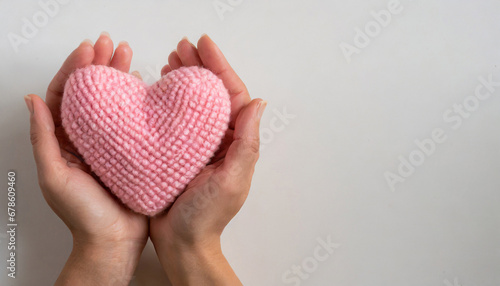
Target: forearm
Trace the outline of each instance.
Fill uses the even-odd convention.
[[[128,285],[132,277],[138,262],[142,248],[138,252],[136,245],[102,246],[91,245],[74,242],[72,251],[64,267],[55,284],[57,286],[62,286],[69,285],[73,286],[88,285]]]
[[[175,286],[182,285],[242,285],[240,281],[229,264],[222,252],[219,241],[210,245],[198,246],[187,246],[179,244],[171,243],[167,246],[159,247],[155,246],[159,258],[162,265],[170,280]]]

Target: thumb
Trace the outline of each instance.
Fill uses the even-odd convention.
[[[63,163],[59,147],[58,141],[55,135],[55,128],[52,116],[49,109],[43,100],[38,96],[34,94],[31,94],[24,97],[27,106],[30,113],[30,137],[34,156],[38,171],[39,177],[52,177],[49,174],[55,175],[56,168],[62,163]]]
[[[259,148],[260,144],[259,131],[260,120],[267,103],[261,99],[254,99],[240,111],[236,119],[235,128],[233,136],[233,141],[227,152],[223,163],[220,170],[227,173],[232,177],[236,177],[249,183],[253,174],[254,167],[259,157]]]

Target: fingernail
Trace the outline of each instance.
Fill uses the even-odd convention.
[[[120,41],[118,45],[125,45],[129,46],[129,43],[126,41]]]
[[[181,39],[184,40],[186,40],[191,46],[195,47],[193,43],[191,43],[187,36],[185,36]]]
[[[258,108],[257,115],[259,120],[260,120],[267,105],[267,101],[260,101],[258,104]]]
[[[110,34],[108,32],[104,31],[102,31],[100,35],[101,36],[99,37],[104,36],[110,37]]]
[[[34,113],[33,103],[31,97],[29,95],[25,95],[24,97],[26,105],[31,115],[32,114]]]
[[[135,76],[137,78],[142,80],[142,76],[140,75],[139,71],[134,71],[130,73],[132,74],[131,75]]]
[[[94,45],[93,41],[89,39],[86,39],[82,41],[81,44],[85,43],[89,43],[91,46],[95,46]]]

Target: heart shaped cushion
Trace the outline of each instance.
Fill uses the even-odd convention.
[[[69,138],[92,170],[109,189],[126,205],[136,212],[152,216],[167,208],[209,161],[219,146],[227,128],[230,115],[230,102],[228,93],[221,80],[209,70],[199,67],[184,67],[171,71],[151,86],[131,75],[106,66],[89,66],[73,71],[66,83],[61,108],[62,124]]]

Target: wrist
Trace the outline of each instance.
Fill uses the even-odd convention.
[[[220,239],[216,239],[193,243],[188,243],[180,241],[170,241],[166,242],[162,245],[154,244],[157,254],[164,269],[173,285],[241,285],[241,283],[233,271],[222,252],[221,248]]]
[[[181,237],[171,237],[168,239],[164,239],[159,242],[164,249],[164,251],[170,255],[179,256],[188,253],[196,255],[222,254],[220,236],[218,235],[204,235],[203,239],[185,239]]]
[[[164,250],[163,254],[169,258],[169,260],[176,259],[172,261],[176,261],[185,264],[190,262],[190,260],[195,260],[204,263],[210,260],[224,258],[221,247],[220,240],[215,240],[211,241],[207,241],[196,243],[197,244],[178,242],[169,242],[167,246]]]
[[[132,258],[140,256],[147,240],[119,239],[91,238],[73,235],[73,251],[82,253],[99,255],[107,258],[108,259],[115,259],[128,260]]]
[[[110,241],[97,242],[73,237],[73,248],[69,258],[55,285],[128,285],[132,277],[140,257],[142,250],[137,243],[123,241],[114,244]]]
[[[220,239],[218,237],[211,239],[206,239],[202,241],[196,241],[196,242],[174,239],[167,239],[159,241],[153,241],[154,246],[163,265],[166,261],[167,267],[182,268],[195,262],[199,262],[199,264],[203,264],[211,260],[224,258],[221,247]]]

